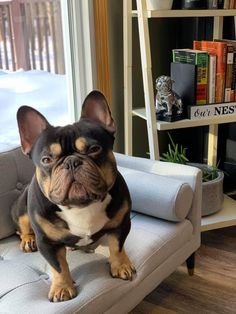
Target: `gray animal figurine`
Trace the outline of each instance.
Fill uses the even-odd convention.
[[[166,116],[167,118],[172,116],[175,115],[182,115],[183,113],[183,104],[181,99],[179,95],[175,93],[172,89],[172,85],[173,81],[169,76],[161,75],[163,76],[159,76],[156,80],[156,93],[155,102],[156,112],[158,116],[162,115],[164,119]]]

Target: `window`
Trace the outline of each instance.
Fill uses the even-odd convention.
[[[94,84],[94,66],[92,62],[91,29],[92,31],[91,1],[84,0],[80,1],[72,0],[14,0],[10,1],[0,1],[0,121],[1,125],[0,136],[0,152],[19,145],[19,140],[16,122],[16,111],[22,105],[29,105],[40,111],[54,125],[64,125],[78,119],[80,114],[80,108],[86,93],[92,89]]]

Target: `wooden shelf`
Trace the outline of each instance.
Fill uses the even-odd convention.
[[[229,196],[225,195],[224,198],[223,209],[216,213],[202,218],[201,223],[201,230],[202,232],[206,231],[211,230],[222,228],[236,225],[236,201],[229,197]]]
[[[172,18],[181,17],[209,17],[228,16],[236,16],[236,11],[235,9],[229,10],[220,10],[222,9],[216,10],[209,10],[205,9],[207,10],[147,10],[147,17],[150,18],[169,18],[174,17]],[[138,17],[138,14],[136,10],[132,10],[132,16],[134,17]]]
[[[236,120],[236,115],[226,115],[224,116],[219,116],[208,119],[194,120],[187,119],[181,120],[174,122],[157,121],[156,126],[157,126],[157,130],[161,131],[166,130],[176,129],[194,127],[210,125],[215,124],[221,124],[235,122]],[[144,107],[132,110],[132,114],[141,118],[145,120],[147,120],[146,111]]]

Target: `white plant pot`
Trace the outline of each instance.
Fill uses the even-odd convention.
[[[147,0],[147,9],[150,10],[168,10],[172,8],[173,0]]]
[[[202,216],[206,216],[217,212],[222,209],[223,201],[224,198],[223,193],[223,182],[224,176],[223,172],[218,172],[218,177],[214,180],[207,182],[203,182],[202,185]]]

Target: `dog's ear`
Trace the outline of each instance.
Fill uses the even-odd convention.
[[[95,121],[99,123],[106,129],[111,133],[114,134],[116,130],[116,127],[113,119],[111,115],[111,112],[109,106],[105,97],[101,92],[97,91],[92,91],[85,99],[82,107],[81,118],[86,118]]]
[[[45,129],[50,125],[44,116],[36,110],[28,106],[23,106],[18,109],[17,114],[17,119],[19,131],[23,153],[28,155],[30,152],[33,145],[39,136],[43,131]]]

